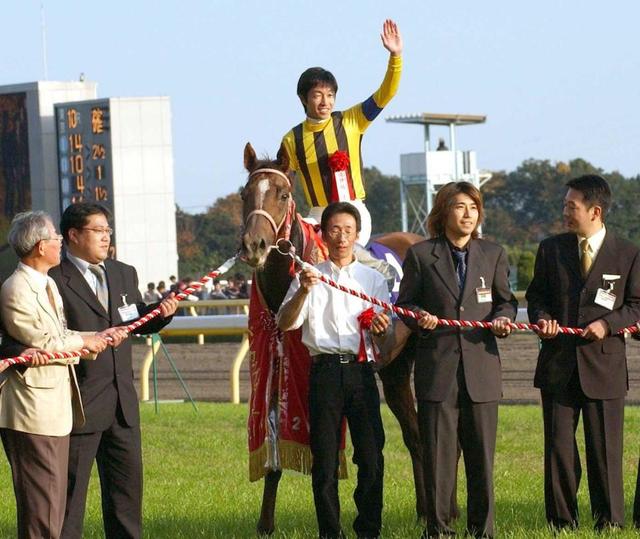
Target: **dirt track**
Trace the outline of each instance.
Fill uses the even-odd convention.
[[[228,402],[230,398],[230,388],[229,375],[232,362],[240,343],[198,344],[168,344],[167,348],[195,400]],[[503,367],[503,386],[504,400],[510,402],[538,402],[540,392],[533,388],[533,376],[535,368],[538,346],[537,338],[529,334],[517,334],[499,343]],[[158,396],[163,400],[184,399],[186,396],[166,359],[161,352],[158,361]],[[628,338],[627,345],[630,390],[627,399],[629,403],[640,404],[640,342]],[[144,344],[135,344],[134,349],[134,371],[139,391],[139,366],[148,349]],[[244,361],[241,373],[241,400],[247,402],[249,395],[248,368],[248,360]],[[153,384],[150,378],[151,399],[153,397]]]

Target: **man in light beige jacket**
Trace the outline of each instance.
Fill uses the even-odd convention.
[[[85,422],[75,374],[71,364],[78,362],[78,357],[72,359],[45,361],[36,358],[30,366],[19,366],[9,369],[7,379],[0,392],[0,436],[11,467],[17,508],[18,538],[59,538],[65,510],[69,437],[72,424]],[[66,329],[61,299],[56,284],[46,273],[60,262],[61,240],[49,216],[43,212],[25,212],[15,216],[7,239],[20,259],[18,267],[0,289],[0,314],[6,334],[22,344],[51,352],[76,351],[85,348],[95,354],[105,349],[109,338],[115,346],[127,335],[120,329],[112,328],[100,333],[82,333]]]

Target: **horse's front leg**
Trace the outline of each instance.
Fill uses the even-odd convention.
[[[260,536],[268,536],[274,533],[275,527],[275,507],[277,495],[278,485],[282,474],[282,470],[272,470],[267,472],[264,478],[264,486],[262,504],[260,518],[257,525],[257,534]]]
[[[389,365],[378,372],[383,384],[383,390],[386,402],[398,421],[400,425],[404,443],[409,451],[412,463],[416,497],[416,513],[419,521],[425,521],[427,508],[422,451],[422,446],[420,442],[417,414],[410,384],[412,361],[408,353],[402,353]]]

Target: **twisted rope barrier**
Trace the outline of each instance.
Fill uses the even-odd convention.
[[[210,281],[227,272],[236,263],[237,254],[223,263],[220,267],[204,276],[196,282],[190,283],[192,284],[174,297],[179,301],[184,299],[192,293],[200,289],[205,284]],[[161,311],[160,307],[157,307],[142,317],[127,325],[122,327],[129,335],[141,326],[160,315]],[[48,359],[66,359],[80,357],[91,353],[89,349],[83,348],[79,350],[70,352],[48,352],[44,354]],[[32,357],[20,355],[15,357],[0,359],[0,372],[2,372],[12,365],[21,365],[30,364]],[[114,342],[109,337],[109,341]]]
[[[362,292],[351,289],[337,283],[333,280],[321,273],[313,266],[305,262],[298,256],[292,253],[291,255],[299,266],[304,269],[311,269],[322,282],[332,287],[371,303],[405,316],[418,320],[422,317],[419,312],[400,307],[368,295]],[[459,327],[480,328],[491,329],[494,325],[490,322],[480,321],[443,319],[437,318],[437,325],[442,326]],[[536,324],[530,323],[510,322],[509,325],[513,330],[538,332],[541,328]],[[576,328],[560,326],[559,333],[582,336],[583,332],[583,328]],[[632,325],[619,330],[616,334],[631,334],[639,331],[637,325]]]

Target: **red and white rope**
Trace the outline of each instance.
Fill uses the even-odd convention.
[[[203,285],[225,273],[236,263],[237,255],[224,262],[219,268],[203,276],[199,281],[191,283],[191,285],[176,295],[175,299],[179,301],[184,299],[194,292],[200,289]],[[143,325],[161,314],[161,308],[157,307],[145,315],[126,326],[121,326],[125,331],[130,334]],[[69,352],[48,352],[44,355],[49,359],[64,359],[80,357],[90,354],[90,350],[84,348],[80,350]],[[22,356],[0,359],[0,373],[12,365],[23,364],[30,364],[31,360],[29,356]]]
[[[419,312],[400,307],[363,293],[346,287],[337,283],[325,275],[321,273],[313,266],[305,262],[296,255],[294,255],[295,261],[301,268],[313,270],[321,281],[330,286],[368,302],[394,312],[401,315],[413,318],[417,320],[422,317]],[[441,326],[479,328],[491,329],[493,324],[489,322],[482,321],[439,319],[438,317],[437,324]],[[516,322],[510,322],[510,327],[514,330],[539,332],[540,328],[537,324]],[[582,336],[583,328],[576,328],[560,326],[559,333]],[[619,330],[617,334],[630,333],[628,334],[639,332],[637,325],[632,325]]]

